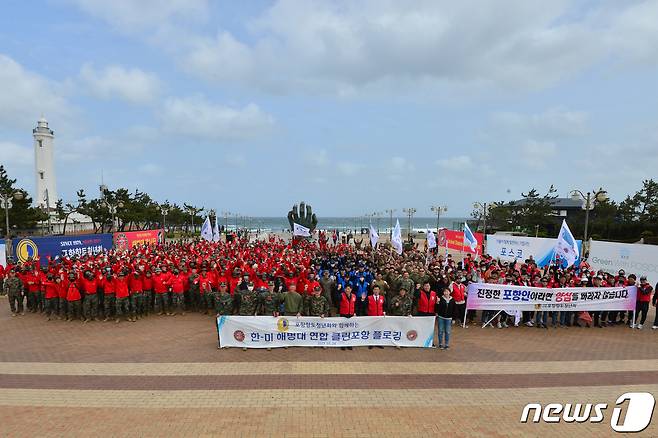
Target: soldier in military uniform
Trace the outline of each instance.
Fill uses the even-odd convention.
[[[193,266],[192,271],[188,278],[189,284],[189,299],[190,307],[191,311],[199,311],[201,303],[199,275],[195,266],[194,268]]]
[[[228,291],[227,283],[222,281],[219,286],[219,291],[215,303],[215,308],[217,316],[226,315],[231,315],[233,307],[233,298]]]
[[[408,271],[404,270],[402,275],[400,279],[399,277],[398,284],[398,290],[402,289],[403,287],[407,292],[408,294],[412,295],[415,289],[415,285],[414,281],[410,276]]]
[[[319,316],[321,317],[330,316],[330,307],[326,297],[321,294],[321,287],[315,286],[312,295],[307,299],[306,306],[306,314],[310,316]]]
[[[412,313],[413,301],[413,297],[407,293],[407,291],[404,287],[400,289],[399,294],[394,297],[391,301],[389,307],[389,311],[392,315],[399,316],[410,316]]]
[[[238,314],[242,316],[254,316],[256,312],[259,302],[259,294],[254,288],[254,284],[250,281],[247,285],[247,290],[242,290],[236,291],[235,296],[238,301],[239,305],[238,309]]]
[[[260,295],[260,308],[258,313],[261,315],[267,315],[277,317],[279,316],[279,308],[281,300],[281,294],[275,291],[275,282],[272,280],[268,280],[268,288],[261,290]]]
[[[25,315],[23,305],[24,287],[23,283],[16,275],[14,270],[8,271],[8,276],[4,282],[3,288],[5,293],[8,296],[12,317],[14,317],[18,314]]]

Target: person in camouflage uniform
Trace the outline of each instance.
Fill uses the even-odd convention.
[[[217,316],[226,315],[231,315],[233,307],[233,298],[228,291],[227,284],[226,282],[221,282],[219,286],[219,291],[215,303],[215,308]]]
[[[395,296],[391,301],[389,307],[389,311],[392,315],[399,316],[409,316],[412,314],[413,300],[412,296],[408,294],[406,288],[401,288],[398,295]]]
[[[401,290],[403,287],[407,292],[408,294],[412,295],[415,289],[415,285],[414,281],[410,276],[408,271],[404,269],[402,276],[398,280],[398,290]]]
[[[254,288],[253,282],[249,282],[246,290],[242,290],[236,291],[235,296],[239,303],[238,314],[242,316],[254,316],[256,312],[259,302],[259,294]]]
[[[321,317],[330,316],[330,309],[329,304],[325,296],[321,294],[322,291],[320,287],[316,286],[313,291],[312,295],[307,299],[306,304],[306,315],[313,316],[319,316]]]
[[[275,292],[275,282],[272,280],[268,280],[268,289],[261,290],[260,295],[260,308],[258,313],[261,315],[270,315],[275,317],[279,317],[279,308],[281,300],[281,297],[279,293]]]
[[[22,281],[16,275],[15,270],[10,270],[7,277],[4,282],[3,289],[5,293],[8,296],[12,317],[14,317],[18,314],[25,315],[23,306],[24,286]]]
[[[201,310],[201,300],[199,279],[199,275],[197,271],[196,267],[192,268],[192,272],[188,278],[189,284],[189,300],[191,311],[195,312]]]

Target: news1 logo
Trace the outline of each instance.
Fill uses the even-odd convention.
[[[527,423],[532,412],[531,423],[538,423],[542,420],[546,423],[558,423],[562,421],[566,423],[601,423],[605,418],[605,412],[608,407],[608,403],[586,404],[570,404],[551,403],[544,406],[538,403],[530,403],[524,407],[520,419],[521,423]],[[632,432],[641,432],[650,424],[655,406],[655,399],[651,393],[641,392],[629,392],[617,397],[610,421],[610,426],[614,431],[627,433]],[[623,407],[620,407],[628,401],[625,416],[622,417]]]

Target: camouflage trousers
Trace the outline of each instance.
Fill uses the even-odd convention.
[[[153,295],[152,291],[148,291],[146,290],[142,292],[142,296],[143,310],[144,315],[148,315],[148,313],[153,311]]]
[[[108,319],[114,317],[116,310],[116,302],[115,293],[109,294],[104,294],[104,317]]]
[[[10,291],[8,294],[9,303],[10,307],[12,313],[21,313],[24,311],[23,304],[23,294]]]
[[[184,295],[181,293],[172,293],[171,296],[171,305],[170,309],[172,313],[181,312],[185,311],[184,306]]]
[[[203,308],[204,307],[201,303],[203,298],[203,296],[201,295],[199,290],[192,290],[189,292],[190,300],[190,305],[192,310],[197,311]]]
[[[66,298],[60,298],[62,297],[58,298],[58,316],[65,318],[67,315],[67,302]]]
[[[131,312],[130,303],[130,299],[129,297],[125,297],[123,298],[116,298],[116,318],[120,318],[118,317],[125,315],[129,315]]]
[[[77,301],[68,301],[67,304],[67,317],[72,320],[80,318],[81,316],[82,305],[80,300],[75,300]]]
[[[35,313],[39,308],[39,292],[28,292],[26,293],[27,303],[27,307],[28,311]]]
[[[166,312],[169,308],[169,297],[168,293],[164,292],[166,293],[156,293],[155,296],[155,304],[154,309],[156,313],[162,313]]]
[[[208,310],[214,310],[215,308],[215,292],[205,292],[203,296],[204,300],[203,301],[204,305],[201,306],[201,309],[205,311]]]
[[[98,298],[96,294],[92,294],[88,295],[85,295],[83,305],[83,315],[85,319],[97,318]]]
[[[49,298],[47,299],[46,300],[46,313],[49,317],[53,315],[58,314],[58,309],[59,299],[57,298]]]
[[[143,315],[144,297],[142,292],[134,292],[130,297],[131,308],[133,315]]]

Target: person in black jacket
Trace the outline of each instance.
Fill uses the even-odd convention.
[[[449,288],[444,288],[442,297],[438,301],[436,305],[438,320],[438,340],[440,349],[449,349],[449,342],[451,330],[452,317],[455,310],[455,302],[451,295]]]

